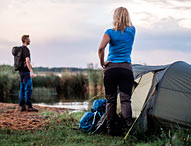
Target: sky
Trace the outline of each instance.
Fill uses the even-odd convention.
[[[180,60],[191,64],[191,0],[108,0],[27,0],[0,0],[0,64],[8,64],[13,65],[13,57],[11,53],[12,47],[21,45],[20,39],[23,34],[30,34],[31,43],[30,48],[32,60],[32,65],[36,67],[40,66],[47,67],[77,67],[86,68],[88,63],[93,63],[99,67],[98,49],[104,33],[108,28],[112,28],[113,14],[115,8],[122,6],[127,8],[130,14],[133,25],[136,27],[136,34],[132,54],[132,64],[162,65],[172,63]],[[108,50],[108,45],[105,52],[105,59],[107,58]]]

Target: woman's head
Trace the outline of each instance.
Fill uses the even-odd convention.
[[[125,27],[128,27],[132,25],[130,18],[130,17],[129,13],[127,9],[123,7],[118,7],[120,8],[115,9],[113,17],[113,22],[114,28],[115,30],[119,30],[124,31]]]

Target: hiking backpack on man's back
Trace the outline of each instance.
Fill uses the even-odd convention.
[[[14,57],[14,67],[15,71],[18,71],[24,64],[24,62],[22,62],[22,48],[23,50],[22,46],[18,47],[13,47],[12,52],[12,53]]]

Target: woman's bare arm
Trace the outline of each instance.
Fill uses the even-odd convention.
[[[104,34],[103,38],[100,45],[98,52],[98,54],[100,61],[101,66],[104,68],[104,56],[105,48],[110,40],[110,38],[108,34]]]

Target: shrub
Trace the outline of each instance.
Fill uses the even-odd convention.
[[[0,73],[0,96],[3,97],[10,95],[9,94],[9,92],[11,88],[11,81],[6,73]]]
[[[88,84],[88,80],[86,76],[81,73],[78,73],[75,75],[65,73],[65,74],[62,75],[61,86],[61,90],[64,96],[67,97],[71,96],[76,97],[85,98],[87,94]]]
[[[36,88],[40,87],[49,88],[55,88],[58,94],[61,92],[60,89],[60,77],[53,75],[49,75],[51,76],[37,76],[33,78],[33,86]]]

